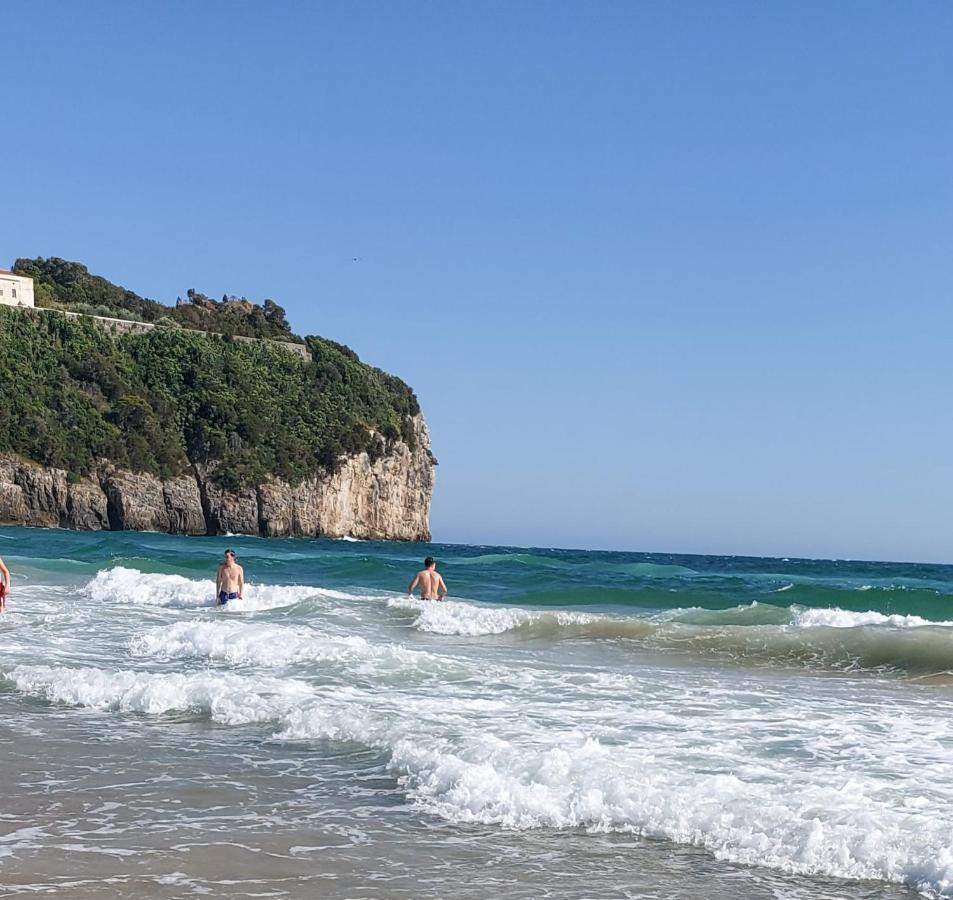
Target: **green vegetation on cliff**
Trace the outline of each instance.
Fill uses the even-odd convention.
[[[125,468],[168,477],[188,470],[192,464],[208,467],[226,487],[254,484],[275,476],[295,483],[321,469],[332,471],[343,456],[365,451],[375,458],[387,453],[396,440],[414,443],[413,416],[420,412],[415,395],[400,379],[363,364],[350,349],[316,336],[304,339],[314,361],[310,362],[274,343],[241,341],[177,327],[157,327],[145,333],[115,336],[89,319],[66,316],[52,310],[33,312],[0,307],[0,452],[12,452],[77,475],[87,473],[101,457]]]
[[[86,314],[147,322],[175,323],[188,328],[227,334],[301,342],[301,338],[292,333],[283,308],[268,298],[260,306],[243,298],[225,297],[218,302],[192,289],[188,289],[186,301],[180,300],[172,307],[140,296],[99,276],[91,274],[83,264],[54,257],[30,259],[17,259],[13,269],[15,273],[33,278],[36,306],[63,309]]]

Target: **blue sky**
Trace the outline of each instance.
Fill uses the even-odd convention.
[[[953,335],[953,6],[945,2],[731,3],[11,3],[2,10],[8,46],[0,87],[5,114],[0,266],[21,256],[62,255],[154,299],[170,301],[188,289],[277,299],[297,330],[341,340],[415,387],[431,425],[439,467],[432,523],[436,539],[479,543],[953,561],[952,417]]]

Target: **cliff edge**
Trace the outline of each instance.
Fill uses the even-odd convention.
[[[226,490],[203,472],[163,479],[151,474],[121,469],[104,460],[88,475],[74,480],[64,469],[45,466],[12,454],[0,454],[0,524],[95,530],[139,530],[197,535],[236,534],[306,537],[354,537],[364,539],[430,541],[429,513],[434,477],[427,426],[422,416],[415,418],[416,448],[401,443],[390,455],[372,461],[366,452],[350,457],[333,473],[322,473],[293,486],[278,478],[239,490]]]

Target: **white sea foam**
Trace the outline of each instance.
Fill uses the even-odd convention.
[[[134,636],[130,642],[130,651],[137,656],[151,656],[166,659],[198,657],[238,664],[279,665],[305,660],[367,659],[378,649],[359,636],[324,637],[288,626],[250,625],[235,621],[217,621],[190,621],[154,628]]]
[[[59,703],[150,715],[193,710],[230,727],[272,722],[279,740],[354,742],[386,752],[412,798],[424,811],[456,822],[493,824],[515,829],[546,828],[628,832],[703,846],[722,859],[801,873],[903,882],[940,895],[953,896],[953,866],[946,790],[953,766],[944,747],[953,737],[951,723],[927,719],[903,705],[891,710],[891,726],[871,739],[865,709],[845,703],[831,710],[823,700],[805,701],[764,690],[756,697],[724,690],[705,699],[691,691],[618,677],[590,685],[599,692],[599,718],[590,717],[592,697],[570,693],[564,675],[521,670],[518,691],[480,683],[465,690],[399,695],[344,683],[324,691],[295,680],[221,673],[164,673],[21,665],[7,675],[18,689]],[[811,748],[813,766],[782,748],[789,744]],[[860,754],[865,763],[845,769],[843,762]]]
[[[135,656],[168,659],[197,657],[237,665],[280,666],[302,662],[337,662],[360,668],[363,664],[374,668],[449,674],[460,670],[463,664],[451,658],[390,643],[373,643],[358,635],[341,634],[333,635],[319,633],[310,628],[219,619],[215,621],[186,621],[147,630],[134,636],[130,642],[130,650]]]
[[[230,673],[158,673],[123,670],[113,671],[90,667],[64,667],[20,665],[6,675],[19,690],[58,703],[119,712],[134,712],[156,715],[174,711],[193,711],[203,713],[222,724],[237,725],[274,720],[312,692],[308,686],[296,680],[247,677]]]
[[[34,826],[28,826],[0,835],[0,858],[12,856],[19,850],[31,850],[37,847],[42,839],[47,837],[47,833],[41,828]]]
[[[121,566],[100,571],[85,588],[88,595],[95,602],[130,604],[161,607],[200,607],[217,605],[214,580],[189,579],[179,575],[144,573],[136,569]],[[253,584],[247,585],[242,599],[229,601],[223,612],[264,610],[292,605],[307,599],[326,598],[355,599],[352,595],[302,586]]]
[[[953,627],[953,621],[934,621],[913,615],[887,615],[874,611],[855,612],[838,608],[812,608],[792,607],[793,624],[800,627],[814,627],[821,626],[837,628],[850,628],[873,625],[897,628],[913,628],[929,626],[938,627]]]
[[[445,635],[476,636],[501,634],[535,624],[548,623],[556,627],[587,624],[606,618],[564,611],[544,611],[479,605],[457,601],[434,602],[402,597],[388,600],[388,607],[414,610],[420,612],[413,626],[422,631]]]
[[[877,779],[843,774],[826,781],[738,759],[739,772],[711,770],[720,752],[734,742],[717,730],[711,734],[687,733],[656,741],[605,744],[582,731],[544,732],[530,728],[514,734],[512,727],[472,728],[454,739],[427,734],[438,712],[429,704],[415,703],[401,723],[376,715],[367,703],[350,708],[318,703],[295,708],[283,721],[280,737],[295,740],[325,739],[354,741],[387,750],[395,769],[403,774],[413,799],[427,811],[457,822],[491,824],[517,829],[546,828],[628,832],[702,846],[720,858],[743,864],[774,866],[784,871],[902,882],[943,895],[953,890],[953,855],[949,847],[949,829],[933,815],[932,804],[908,804],[898,789],[890,799]],[[687,766],[679,760],[685,750],[709,754],[708,767]],[[453,721],[474,723],[475,713],[469,709]]]
[[[537,615],[529,610],[481,607],[456,601],[423,601],[407,598],[395,598],[388,601],[389,607],[416,610],[419,614],[414,624],[419,630],[438,634],[471,636],[500,634],[537,620]]]

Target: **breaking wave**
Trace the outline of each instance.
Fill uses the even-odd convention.
[[[91,600],[101,603],[116,603],[126,605],[191,608],[217,606],[214,580],[190,579],[179,575],[144,573],[136,569],[119,566],[99,572],[87,585],[86,593]],[[242,599],[230,601],[223,612],[244,612],[273,609],[297,604],[307,600],[353,600],[355,596],[344,592],[305,586],[256,584],[247,585]]]
[[[396,597],[387,602],[392,609],[415,612],[414,627],[420,631],[449,636],[477,637],[509,634],[526,639],[583,639],[628,642],[648,649],[729,659],[748,665],[792,664],[841,671],[893,672],[917,676],[953,676],[953,622],[933,622],[914,616],[885,615],[877,612],[858,613],[837,609],[820,610],[752,604],[725,610],[689,609],[652,616],[630,617],[571,612],[498,607],[453,601],[436,603]]]
[[[232,620],[185,621],[146,630],[135,635],[130,642],[130,651],[135,657],[167,660],[197,658],[237,666],[279,667],[302,663],[324,663],[339,664],[354,672],[399,673],[405,677],[412,675],[451,677],[469,672],[462,663],[452,658],[391,643],[376,643],[354,634],[323,635],[308,627],[251,623]]]
[[[614,739],[613,697],[607,697],[607,722],[599,735],[549,721],[540,714],[551,708],[540,684],[521,700],[484,699],[480,696],[403,696],[399,701],[347,686],[324,690],[293,679],[206,673],[159,673],[45,666],[18,666],[6,675],[17,690],[57,703],[108,711],[158,716],[174,712],[199,714],[226,726],[268,725],[275,740],[299,742],[330,741],[355,743],[384,752],[413,802],[424,812],[455,822],[489,824],[515,829],[550,828],[629,833],[702,846],[719,858],[742,864],[768,865],[784,871],[904,883],[935,894],[948,895],[953,887],[953,865],[948,832],[928,796],[908,793],[902,783],[887,789],[882,781],[858,772],[832,780],[816,780],[810,769],[791,770],[785,756],[731,759],[736,736],[730,716],[708,716],[691,730],[665,728],[665,712],[649,705],[634,717],[653,727],[623,745]],[[842,743],[864,725],[820,713],[809,722],[792,715],[783,723],[795,739],[823,747],[833,732]],[[925,753],[920,734],[896,728],[883,736],[885,760],[895,754]],[[769,743],[778,722],[751,721],[747,741]],[[680,766],[671,758],[686,750],[710,756],[707,767]],[[925,756],[925,765],[939,765],[939,756]]]
[[[18,690],[41,697],[52,702],[101,710],[159,715],[174,711],[201,713],[222,724],[235,725],[271,721],[292,708],[295,701],[309,694],[310,690],[305,684],[289,679],[248,678],[233,673],[157,673],[123,670],[111,671],[93,667],[61,667],[20,665],[6,675]]]

